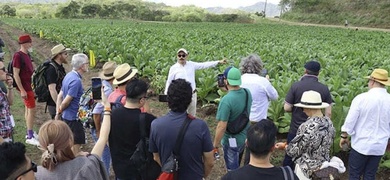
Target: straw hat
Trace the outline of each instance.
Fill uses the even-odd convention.
[[[114,78],[114,72],[117,66],[115,62],[111,61],[109,61],[105,63],[102,68],[102,72],[99,73],[99,77],[104,80],[109,80],[113,78]]]
[[[51,55],[53,59],[56,55],[57,55],[66,51],[72,50],[70,48],[66,48],[63,44],[59,44],[55,46],[51,49]]]
[[[322,102],[321,96],[318,92],[310,90],[311,91],[305,91],[302,96],[301,98],[301,102],[296,104],[294,104],[294,106],[299,107],[311,109],[321,109],[325,108],[329,106],[329,104],[327,103]]]
[[[371,79],[386,86],[390,86],[390,80],[388,76],[388,71],[387,71],[383,69],[374,69],[374,70],[371,74],[370,76],[364,77],[370,79]]]
[[[137,69],[131,67],[128,63],[126,63],[119,65],[115,70],[113,76],[114,74],[115,80],[113,82],[114,86],[115,85],[121,84],[129,80],[135,76],[138,71]]]

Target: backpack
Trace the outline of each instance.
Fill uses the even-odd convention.
[[[86,123],[92,121],[92,113],[94,106],[98,103],[92,99],[92,87],[89,87],[82,95],[79,102],[79,107],[77,116],[79,121],[80,120],[82,123]]]
[[[13,58],[12,58],[9,63],[7,67],[7,70],[9,74],[12,74],[13,82],[13,87],[17,87],[17,85],[13,75],[14,74],[13,71]],[[21,53],[20,51],[16,52],[14,55],[14,57],[16,53],[20,55],[18,56],[22,58],[20,60],[21,66],[20,70],[21,68],[22,70],[25,65],[25,61],[23,57],[24,57]],[[29,53],[27,54],[31,57]]]
[[[234,121],[228,122],[226,130],[228,133],[234,135],[239,133],[245,129],[249,121],[249,116],[247,111],[248,97],[248,93],[246,89],[244,87],[243,91],[244,89],[246,96],[246,101],[245,107],[243,111]]]
[[[56,71],[57,75],[59,75],[59,70],[57,66],[50,60],[46,60],[45,62],[41,64],[35,69],[33,74],[32,77],[32,88],[35,94],[36,94],[37,100],[39,102],[47,102],[51,97],[50,92],[48,88],[48,84],[46,82],[46,71],[47,69],[50,65],[54,67]],[[59,76],[57,80],[58,82],[59,78]]]
[[[121,94],[123,95],[121,95],[118,97],[117,98],[114,102],[110,103],[111,107],[111,111],[112,110],[125,106],[121,103],[122,98],[126,95]]]
[[[143,180],[156,180],[158,176],[159,176],[161,172],[161,168],[159,164],[153,159],[153,155],[152,153],[148,151],[149,143],[149,137],[147,133],[146,132],[146,122],[145,118],[146,114],[145,113],[141,113],[139,117],[139,121],[140,139],[136,146],[136,149],[130,158],[130,161],[132,165],[137,168],[138,173],[139,173]]]
[[[294,179],[294,174],[291,168],[289,167],[291,166],[284,166],[280,167],[282,169],[283,175],[285,180],[294,180],[295,178]]]

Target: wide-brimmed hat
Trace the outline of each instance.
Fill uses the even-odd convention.
[[[109,61],[105,63],[102,68],[102,72],[99,73],[99,77],[104,80],[109,80],[113,78],[114,78],[114,72],[117,67],[117,64],[116,63],[112,61]]]
[[[32,40],[30,36],[31,35],[25,34],[27,35],[23,35],[19,36],[18,42],[19,44],[30,43],[32,42]]]
[[[177,51],[177,55],[179,52],[184,52],[187,56],[188,53],[186,49],[182,48],[181,48]]]
[[[129,80],[135,76],[138,71],[137,69],[131,67],[128,63],[126,63],[119,65],[115,70],[113,75],[114,75],[115,80],[114,78],[113,85],[114,83],[116,85],[121,84]]]
[[[372,80],[373,80],[386,86],[390,86],[390,80],[388,76],[388,71],[387,71],[383,69],[374,69],[374,71],[372,72],[370,76],[364,77]]]
[[[329,105],[328,103],[322,102],[321,94],[315,91],[309,90],[311,91],[305,91],[302,95],[300,103],[294,104],[294,106],[299,107],[313,109],[322,109],[328,107]]]
[[[63,44],[59,44],[55,46],[51,49],[51,57],[53,58],[57,55],[66,51],[70,51],[71,50],[70,48],[66,48]]]
[[[241,74],[240,70],[236,68],[231,66],[231,67],[226,68],[224,72],[224,76],[227,80],[229,84],[229,85],[236,86],[242,85],[241,84]]]

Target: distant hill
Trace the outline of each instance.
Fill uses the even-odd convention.
[[[240,7],[236,9],[231,8],[215,7],[206,8],[207,11],[218,14],[229,13],[234,13],[242,11],[252,13],[259,12],[259,13],[263,11],[265,6],[265,2],[259,2],[255,4],[250,6]],[[279,16],[280,14],[280,10],[279,6],[271,3],[267,3],[266,10],[266,16],[269,17]]]
[[[21,3],[30,4],[45,3],[64,3],[70,1],[68,0],[1,0],[2,3]]]

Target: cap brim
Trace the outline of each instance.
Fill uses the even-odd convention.
[[[126,78],[120,81],[118,81],[115,79],[114,78],[113,84],[116,85],[121,84],[129,80],[135,76],[135,74],[139,71],[136,69],[132,69],[132,71],[130,75]]]
[[[320,105],[307,105],[299,103],[295,104],[294,105],[294,106],[303,108],[316,109],[322,109],[328,107],[329,105],[328,103],[324,103],[324,102]]]
[[[227,79],[229,84],[230,85],[234,86],[238,86],[241,85],[241,79],[237,80]]]

